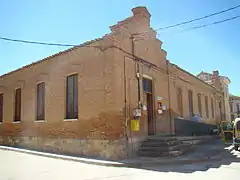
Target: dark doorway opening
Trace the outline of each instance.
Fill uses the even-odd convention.
[[[144,78],[143,79],[143,90],[146,96],[144,97],[146,97],[147,105],[147,119],[148,123],[147,121],[148,127],[148,135],[154,135],[155,133],[155,123],[153,113],[153,101],[152,84],[152,80]]]
[[[155,133],[154,127],[153,112],[153,99],[152,94],[147,94],[147,108],[148,124],[148,134],[150,135],[154,135]]]

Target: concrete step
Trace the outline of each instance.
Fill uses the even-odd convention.
[[[193,151],[193,144],[195,143],[188,143],[191,141],[201,141],[198,139],[210,139],[208,138],[184,137],[162,136],[150,136],[144,141],[143,141],[140,147],[138,152],[138,156],[149,157],[162,157],[167,156],[165,157],[174,156],[179,156],[185,153],[187,153]],[[187,142],[187,143],[185,142],[186,140]]]
[[[155,151],[139,151],[138,154],[139,157],[176,157],[192,152],[197,147],[193,146],[188,146],[190,147],[186,147],[179,150],[174,150],[165,152]]]
[[[155,147],[170,146],[181,144],[182,144],[180,140],[164,141],[151,140],[147,140],[142,142],[142,146]]]
[[[192,145],[190,144],[176,144],[178,145],[168,146],[141,146],[139,150],[140,151],[150,151],[148,152],[155,151],[162,151],[160,152],[174,151],[179,150],[190,147]]]
[[[173,136],[168,137],[158,136],[148,136],[146,140],[154,141],[163,142],[172,141],[179,140],[175,137],[171,137]]]

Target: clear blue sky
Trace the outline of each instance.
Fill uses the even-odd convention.
[[[151,24],[153,28],[157,28],[166,26],[219,11],[240,4],[239,0],[173,0],[120,0],[122,1],[104,0],[100,1],[94,0],[59,0],[43,0],[39,1],[27,0],[0,0],[0,20],[1,24],[0,31],[0,36],[19,39],[59,43],[79,44],[103,35],[109,32],[109,26],[131,15],[131,8],[141,5],[146,6],[152,15]],[[235,20],[201,29],[180,33],[175,33],[182,29],[228,18],[233,16],[240,15],[240,8],[230,12],[214,17],[183,26],[180,28],[159,32],[159,37],[164,43],[163,47],[168,53],[168,59],[172,62],[178,65],[192,73],[196,74],[203,70],[210,72],[213,70],[218,69],[221,75],[227,76],[231,79],[230,92],[240,96],[240,88],[238,84],[240,61],[239,62],[240,54],[240,19]],[[2,41],[0,39],[0,74],[16,69],[22,66],[41,59],[64,49],[59,47],[49,47],[38,45],[24,44]]]

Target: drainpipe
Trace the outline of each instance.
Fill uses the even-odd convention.
[[[169,111],[170,125],[170,133],[172,134],[173,133],[172,130],[172,117],[171,106],[171,102],[170,87],[170,77],[169,68],[169,64],[170,64],[168,60],[166,62],[167,66],[167,70],[168,80],[168,89],[169,103]]]
[[[123,76],[124,80],[124,115],[125,119],[124,130],[125,140],[127,141],[126,144],[127,153],[127,157],[129,156],[128,139],[129,139],[128,134],[128,126],[127,111],[127,104],[126,89],[126,57],[124,54],[124,62],[123,67],[124,73],[123,71],[124,77]]]
[[[137,106],[139,110],[141,108],[140,95],[140,73],[139,68],[140,70],[139,64],[136,60],[135,51],[135,47],[134,38],[132,34],[130,38],[131,40],[132,46],[132,50],[131,48],[132,52],[131,53],[133,57],[133,59],[135,62],[135,70],[137,81],[137,87],[138,91],[137,89],[138,93],[137,91],[138,97],[138,104]],[[130,147],[132,147],[132,151],[134,151],[134,146],[132,140],[132,133],[130,129],[130,134],[131,132],[130,136],[131,136],[130,138],[132,146]]]
[[[139,110],[141,108],[140,91],[140,72],[139,68],[140,70],[139,63],[136,61],[135,56],[135,50],[134,37],[132,36],[129,38],[131,39],[132,47],[132,55],[135,62],[135,67],[136,71],[135,69],[137,79],[138,95],[138,106]]]

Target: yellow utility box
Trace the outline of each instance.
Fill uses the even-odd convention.
[[[134,131],[139,131],[140,127],[139,129],[139,120],[131,120],[131,130]]]

